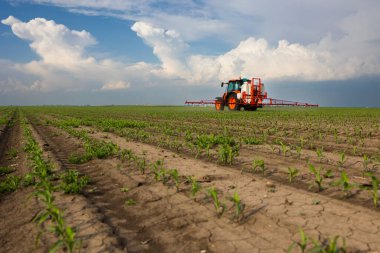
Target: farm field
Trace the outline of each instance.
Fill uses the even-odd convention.
[[[378,201],[380,173],[380,109],[352,108],[267,108],[253,112],[218,112],[208,107],[111,106],[97,107],[83,107],[44,106],[40,107],[0,107],[0,245],[4,252],[45,252],[51,250],[73,252],[380,252],[380,209]]]

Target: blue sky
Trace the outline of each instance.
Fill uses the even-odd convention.
[[[333,1],[319,0],[302,1],[298,0],[215,1],[149,0],[134,1],[48,0],[0,0],[0,104],[168,104],[182,104],[185,99],[211,99],[223,92],[218,83],[241,76],[251,77],[258,76],[263,78],[270,97],[316,103],[326,106],[359,106],[380,107],[380,79],[380,2],[375,0],[337,0]]]

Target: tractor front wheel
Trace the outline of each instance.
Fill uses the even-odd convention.
[[[224,106],[223,99],[221,98],[217,98],[215,102],[215,109],[218,111],[222,111],[224,110]]]
[[[232,93],[228,98],[227,101],[228,107],[230,111],[235,111],[240,110],[240,105],[239,105],[236,93]]]

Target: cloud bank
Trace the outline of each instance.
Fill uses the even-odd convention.
[[[1,91],[20,90],[29,90],[50,91],[56,90],[73,91],[102,91],[125,90],[136,86],[141,87],[163,85],[214,85],[218,82],[241,76],[260,76],[267,81],[276,80],[318,81],[327,80],[343,80],[366,75],[380,75],[380,33],[374,33],[380,21],[376,11],[364,8],[343,19],[340,24],[341,36],[337,37],[328,34],[316,42],[306,44],[292,43],[286,40],[280,40],[274,45],[264,38],[246,37],[230,50],[222,54],[216,55],[195,54],[191,52],[191,43],[186,41],[189,35],[184,36],[176,29],[167,29],[146,21],[136,21],[131,28],[152,50],[153,54],[159,59],[160,64],[152,64],[145,62],[139,62],[128,64],[112,59],[98,59],[87,54],[87,49],[98,42],[89,32],[73,30],[52,20],[37,18],[24,22],[12,16],[0,21],[5,25],[9,26],[16,37],[29,42],[30,48],[38,55],[39,59],[23,64],[0,60]],[[136,9],[134,15],[143,11],[132,4],[121,1],[104,2],[100,1],[41,1],[43,3],[47,2],[68,7],[86,6],[92,10],[103,8],[110,10],[129,9]],[[201,15],[202,11],[196,8],[197,15]],[[365,23],[364,27],[356,25]]]

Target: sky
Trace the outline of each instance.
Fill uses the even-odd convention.
[[[323,106],[362,107],[380,107],[380,0],[283,0],[238,0],[234,1],[212,0],[102,0],[0,0],[0,105],[45,105],[52,104],[75,105],[133,104],[146,105],[181,105],[186,100],[211,99],[224,93],[219,82],[242,77],[261,77],[265,83],[268,96],[274,98],[319,104]]]

